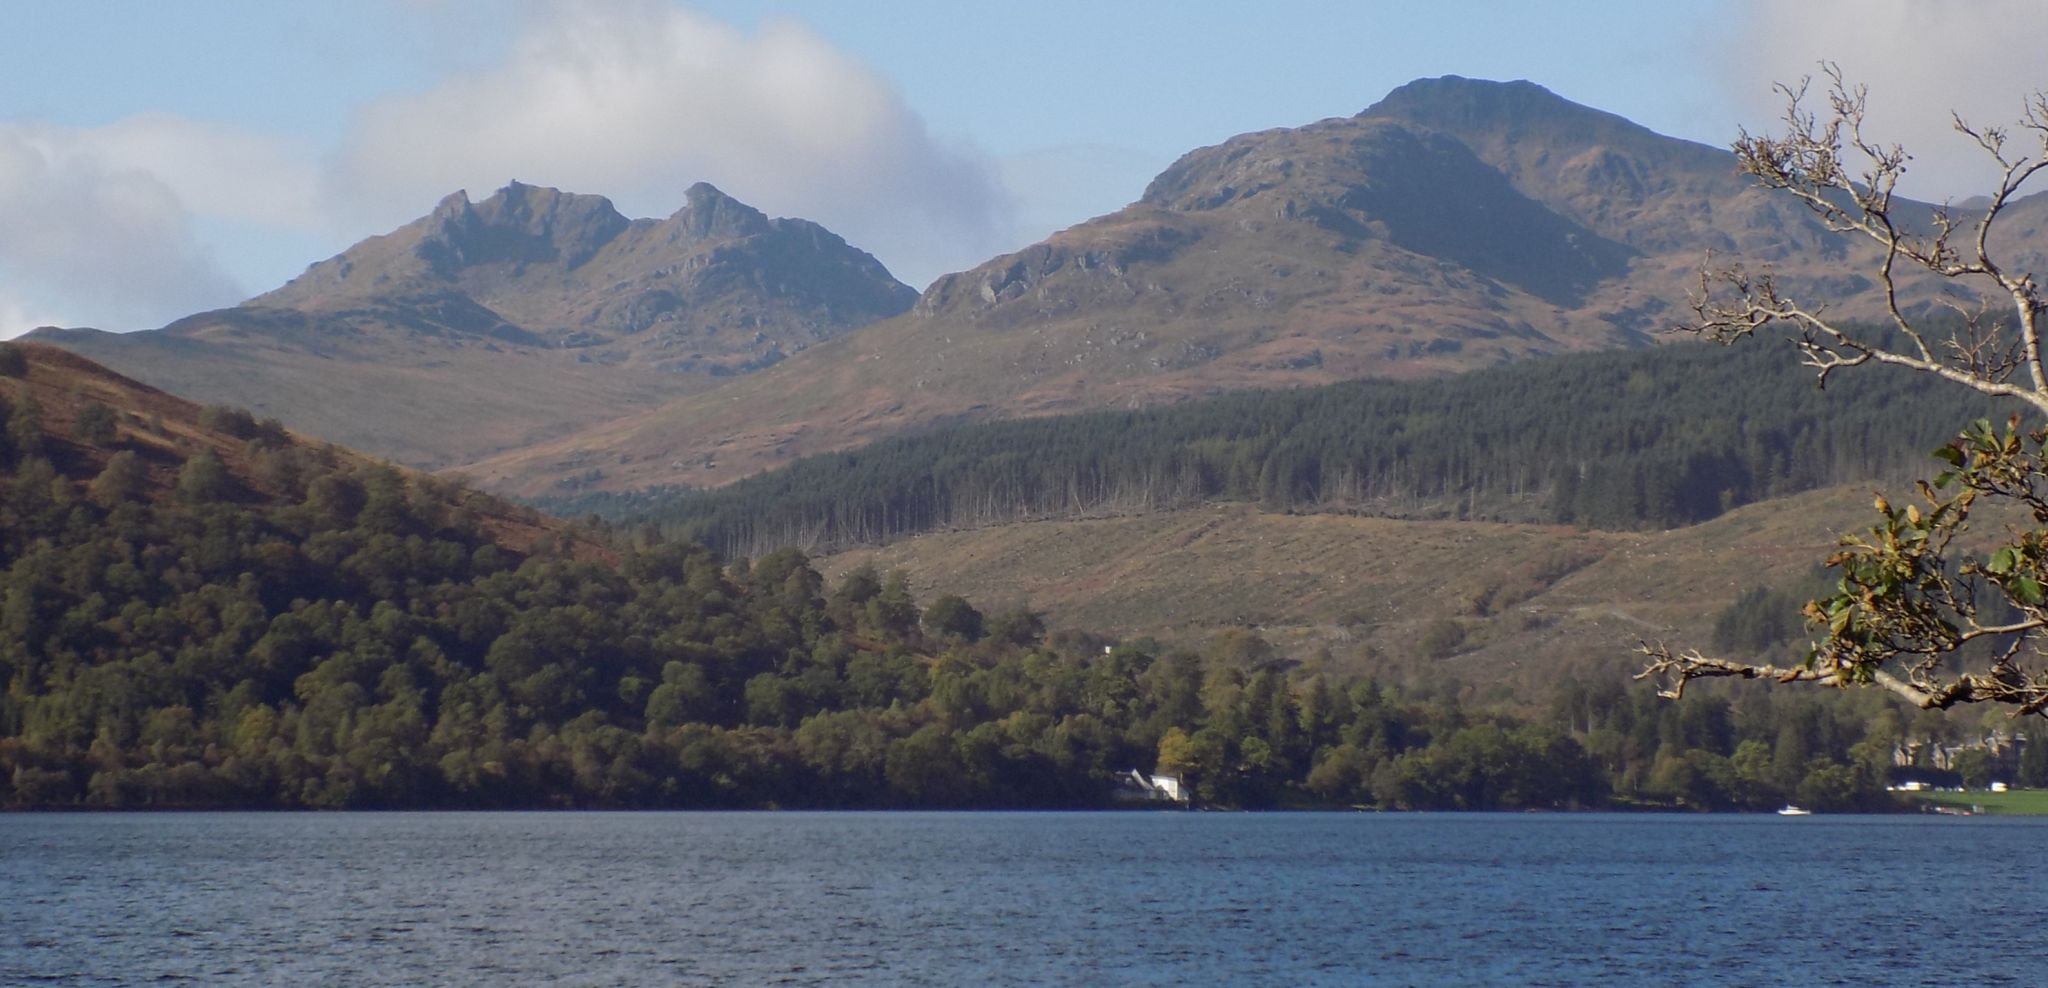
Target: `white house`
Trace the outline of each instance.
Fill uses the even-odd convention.
[[[1131,769],[1124,778],[1120,780],[1119,795],[1133,800],[1153,800],[1186,803],[1189,798],[1178,776],[1162,774],[1148,776],[1136,769]]]

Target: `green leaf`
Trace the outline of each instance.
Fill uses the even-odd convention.
[[[2029,606],[2039,606],[2043,600],[2043,590],[2039,582],[2032,575],[2022,574],[2012,580],[2009,586],[2015,599]]]
[[[1990,559],[1983,567],[1986,572],[1996,575],[2003,575],[2011,572],[2016,564],[2016,553],[2012,547],[2002,547],[1993,554]]]

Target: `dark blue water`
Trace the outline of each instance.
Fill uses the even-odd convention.
[[[411,985],[419,984],[1328,985],[1940,985],[2041,984],[2048,937],[2048,898],[2029,869],[2048,837],[2048,822],[1996,819],[1130,813],[1126,814],[368,814],[16,815],[0,819],[0,984]]]

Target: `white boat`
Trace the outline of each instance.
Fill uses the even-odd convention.
[[[1812,811],[1789,804],[1775,812],[1779,815],[1782,816],[1805,816],[1812,815]]]

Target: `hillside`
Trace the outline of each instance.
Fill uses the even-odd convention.
[[[991,604],[1041,610],[1049,623],[1195,645],[1224,632],[1253,631],[1293,656],[1329,650],[1334,668],[1400,681],[1455,681],[1489,698],[1541,702],[1570,673],[1590,682],[1622,679],[1634,671],[1630,648],[1643,638],[1708,645],[1716,616],[1746,590],[1765,585],[1790,592],[1807,583],[1839,533],[1863,526],[1869,489],[1835,488],[1743,508],[1701,525],[1658,533],[1582,531],[1571,527],[1267,513],[1245,505],[1078,522],[1031,522],[971,531],[933,533],[880,548],[850,550],[822,560],[828,576],[867,566],[905,570],[918,590],[941,586]],[[1455,626],[1454,642],[1433,655],[1429,636]]]
[[[38,330],[31,338],[65,347],[170,391],[278,417],[295,429],[421,467],[439,468],[583,427],[774,364],[850,328],[904,311],[916,296],[870,256],[811,222],[768,217],[703,183],[690,188],[686,205],[668,218],[627,220],[604,199],[514,183],[480,202],[452,193],[427,216],[316,264],[289,284],[232,308],[193,315],[155,331],[113,335],[90,330]]]
[[[911,312],[815,349],[759,375],[467,468],[485,484],[531,496],[581,486],[620,490],[662,485],[717,486],[808,454],[953,422],[1172,402],[1234,389],[1322,384],[1361,376],[1421,378],[1557,353],[1644,345],[1680,318],[1703,257],[1770,265],[1794,295],[1843,300],[1830,311],[1849,316],[1882,312],[1863,273],[1876,267],[1870,247],[1831,235],[1792,200],[1754,187],[1736,172],[1731,153],[1663,136],[1527,84],[1448,78],[1408,84],[1357,116],[1249,134],[1184,155],[1129,206],[932,284]],[[2010,224],[2026,263],[2039,262],[2048,200],[2037,196],[2016,206]],[[1924,220],[1929,207],[1906,203],[1900,214]],[[1909,302],[1928,303],[1927,285],[1912,284]]]
[[[757,554],[788,545],[816,548],[883,542],[931,530],[1172,510],[1220,502],[1255,503],[1268,510],[1561,523],[1605,529],[1667,528],[1704,521],[1736,506],[1824,486],[1920,475],[1934,462],[1926,455],[1973,419],[2005,417],[2013,408],[1922,375],[1878,367],[1838,378],[1825,391],[1779,348],[1757,343],[1731,348],[1689,343],[1641,350],[1569,355],[1470,372],[1437,382],[1361,380],[1310,388],[1244,392],[1141,410],[1096,412],[950,426],[805,459],[721,488],[552,497],[535,503],[568,517],[595,512],[627,525],[658,525],[668,536],[698,539],[728,554]]]
[[[494,526],[490,499],[325,445],[315,447],[241,411],[181,402],[51,347],[0,346],[0,807],[1106,807],[1132,766],[1178,774],[1203,806],[1361,805],[1455,809],[1574,808],[1608,803],[1757,808],[1799,796],[1826,808],[1883,807],[1881,781],[1852,747],[1891,720],[1883,704],[1748,696],[1738,719],[1722,697],[1666,705],[1608,675],[1521,695],[1493,668],[1480,689],[1459,688],[1458,648],[1497,640],[1483,616],[1517,614],[1523,631],[1543,626],[1541,606],[1565,606],[1567,586],[1619,556],[1662,566],[1658,548],[1614,540],[1546,547],[1571,533],[1491,529],[1437,533],[1447,547],[1323,527],[1302,542],[1248,519],[1179,533],[1082,530],[1084,560],[1140,563],[1165,535],[1204,560],[1160,557],[1209,594],[1175,603],[1243,625],[1284,613],[1248,582],[1345,611],[1347,635],[1429,612],[1452,582],[1418,583],[1416,597],[1376,570],[1353,570],[1378,591],[1369,602],[1327,580],[1335,552],[1470,549],[1475,537],[1510,552],[1465,551],[1460,564],[1511,564],[1510,580],[1470,601],[1467,639],[1441,650],[1442,632],[1425,628],[1421,654],[1447,657],[1412,687],[1356,677],[1346,667],[1400,672],[1369,657],[1276,652],[1252,636],[1228,637],[1199,653],[1046,628],[1034,614],[937,593],[921,604],[906,581],[854,565],[830,582],[795,550],[727,564],[697,544],[599,545],[550,530],[519,551]],[[1635,595],[1592,586],[1571,619],[1638,621],[1654,604],[1641,569],[1621,571]],[[1735,744],[1799,742],[1798,761],[1733,776]],[[1709,539],[1752,551],[1714,566],[1752,579],[1772,571],[1761,546],[1720,532]],[[1663,771],[1673,758],[1727,768],[1740,791]],[[1015,562],[1072,560],[1052,544]],[[1101,585],[1078,588],[1092,600],[1131,602]],[[1005,587],[1031,586],[1027,565],[1005,576]],[[1136,586],[1137,571],[1098,575]]]
[[[260,421],[246,411],[225,406],[203,406],[126,377],[62,348],[19,341],[5,345],[7,363],[18,363],[20,373],[0,373],[0,420],[9,426],[0,447],[0,474],[21,496],[21,472],[31,460],[47,466],[50,475],[34,486],[67,488],[69,499],[87,494],[118,456],[125,479],[106,496],[115,500],[168,505],[188,496],[186,475],[193,460],[205,457],[215,465],[203,499],[254,510],[298,504],[320,475],[374,475],[439,511],[461,515],[484,538],[505,551],[523,555],[546,542],[592,557],[607,555],[599,545],[566,533],[559,520],[457,485],[399,470],[355,452],[290,432],[274,419]]]
[[[1385,805],[1590,805],[1606,796],[1600,770],[1555,730],[1516,740],[1572,781],[1487,800],[1427,793],[1427,724],[1459,717],[1362,686],[1356,703],[1329,679],[1219,664],[1206,681],[1237,686],[1203,695],[1204,662],[1140,649],[1102,655],[1091,638],[1057,650],[1026,615],[983,617],[956,596],[921,607],[900,581],[845,578],[830,589],[798,552],[727,566],[700,546],[682,544],[581,553],[560,537],[527,553],[507,552],[477,508],[490,500],[330,447],[308,447],[277,426],[218,406],[198,408],[47,346],[0,344],[0,741],[0,808],[240,807],[405,808],[446,807],[1105,806],[1126,766],[1168,759],[1209,805],[1270,805],[1307,796],[1307,774],[1349,735],[1398,721],[1415,740],[1378,753],[1389,760],[1413,753],[1412,783],[1386,792]],[[1255,717],[1268,727],[1181,755],[1174,739],[1243,730]],[[1317,786],[1325,799],[1367,799],[1362,780],[1352,775]],[[1254,766],[1229,760],[1238,745],[1267,752]],[[1602,708],[1631,717],[1619,696]]]

